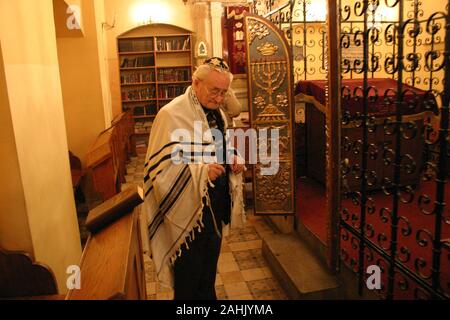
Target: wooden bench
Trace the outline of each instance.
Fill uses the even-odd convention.
[[[27,253],[21,252],[12,252],[0,248],[0,299],[12,299],[63,300],[66,296],[58,294],[58,290],[54,274],[49,267],[34,261]]]
[[[71,300],[146,300],[146,295],[145,272],[141,237],[139,221],[139,206],[131,213],[124,216],[106,228],[90,236],[83,252],[80,266],[81,270],[81,290],[74,289],[69,292],[66,299]]]
[[[115,127],[116,137],[115,141],[116,145],[117,154],[116,155],[118,170],[120,177],[119,177],[122,182],[125,182],[124,176],[126,175],[126,162],[130,157],[136,155],[136,149],[135,144],[133,139],[134,127],[134,121],[131,112],[126,112],[118,115],[112,121],[112,126]]]
[[[131,136],[132,136],[130,128],[132,120],[131,113],[127,112],[120,115],[113,120],[111,127],[100,133],[90,148],[87,155],[87,167],[92,171],[95,190],[101,195],[103,202],[120,192],[120,184],[125,182],[126,168],[126,161],[130,155],[134,155]]]
[[[94,186],[95,190],[99,193],[103,201],[105,201],[110,198],[118,192],[118,184],[120,184],[117,180],[117,170],[114,162],[113,151],[114,150],[113,143],[113,132],[114,126],[101,133],[89,150],[87,157],[87,166],[92,172]]]
[[[25,253],[0,250],[0,299],[67,300],[106,300],[113,299],[146,300],[146,291],[145,272],[140,228],[139,211],[140,207],[136,207],[132,212],[123,216],[98,232],[90,236],[83,252],[80,264],[81,276],[80,281],[81,289],[70,290],[67,295],[58,294],[57,284],[53,273],[49,267],[35,262]]]

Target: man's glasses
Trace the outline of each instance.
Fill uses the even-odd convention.
[[[205,85],[206,90],[211,97],[214,98],[215,98],[219,96],[225,97],[226,93],[227,95],[228,90],[212,89],[211,90]]]

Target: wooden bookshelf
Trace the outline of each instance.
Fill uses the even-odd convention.
[[[118,53],[122,107],[123,111],[131,110],[135,124],[136,147],[146,148],[149,132],[150,132],[153,120],[160,109],[174,98],[184,93],[191,84],[191,79],[193,71],[192,38],[191,33],[174,33],[168,34],[168,31],[155,30],[159,31],[154,33],[145,32],[146,36],[122,36],[118,38]],[[174,30],[173,25],[166,30]]]

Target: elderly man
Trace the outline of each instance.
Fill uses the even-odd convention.
[[[223,225],[242,226],[245,220],[242,191],[242,172],[245,168],[241,160],[232,149],[225,147],[227,122],[225,115],[220,109],[232,81],[232,76],[226,63],[221,58],[211,58],[198,67],[193,75],[193,84],[183,94],[161,109],[155,118],[150,136],[146,159],[144,179],[145,193],[144,209],[149,219],[149,235],[151,252],[159,281],[174,288],[175,299],[216,299],[215,286],[217,263],[220,251]]]

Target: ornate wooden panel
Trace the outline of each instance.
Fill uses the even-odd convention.
[[[257,155],[255,164],[253,168],[253,188],[255,204],[255,214],[266,215],[284,215],[295,214],[295,171],[293,145],[293,124],[292,65],[289,46],[284,37],[271,22],[259,16],[247,15],[245,19],[247,52],[247,74],[248,78],[250,125],[257,137],[256,149]]]

